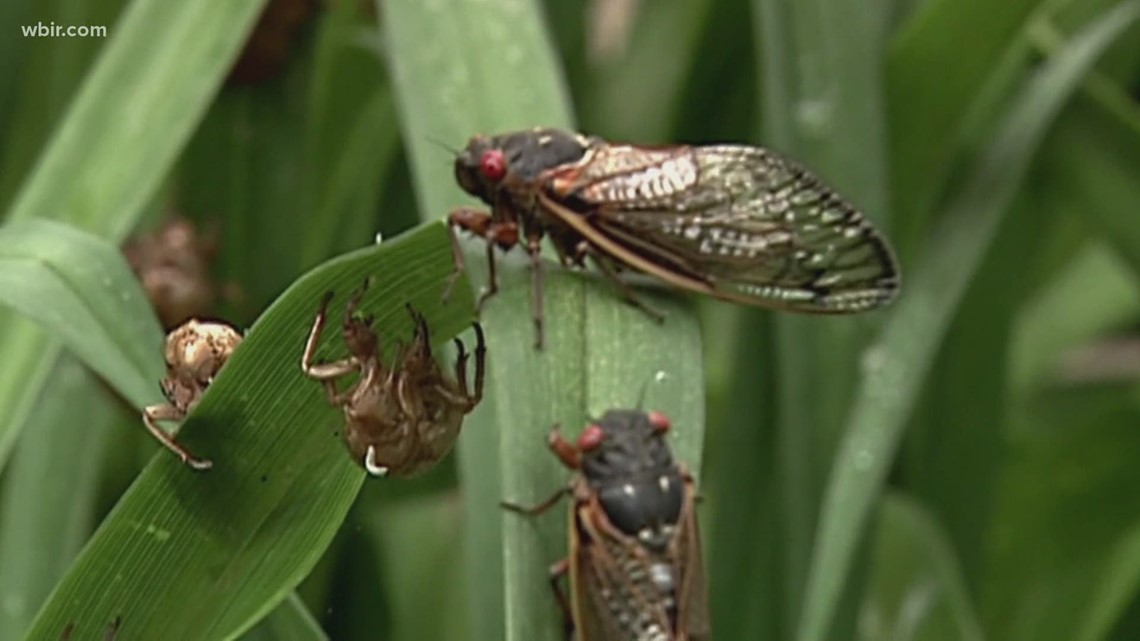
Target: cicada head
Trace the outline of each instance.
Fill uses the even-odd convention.
[[[581,471],[590,487],[596,492],[599,502],[609,521],[620,530],[649,548],[662,548],[668,545],[674,534],[681,515],[685,492],[683,475],[673,459],[666,440],[669,423],[667,418],[656,412],[647,413],[634,410],[610,410],[597,422],[588,426],[579,437],[578,448],[581,454]]]
[[[502,184],[510,178],[517,185],[531,185],[545,171],[581,160],[593,141],[584,135],[548,128],[536,128],[492,136],[477,135],[471,138],[465,148],[457,155],[454,168],[457,181],[465,191],[491,205],[495,204],[495,196]]]

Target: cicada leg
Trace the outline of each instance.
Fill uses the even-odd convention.
[[[465,260],[459,240],[458,229],[463,229],[477,236],[484,237],[491,224],[491,217],[489,213],[467,208],[458,208],[449,214],[447,220],[449,237],[452,251],[454,269],[447,281],[441,298],[445,303],[450,297],[454,284],[466,267]],[[493,255],[488,258],[493,262]]]
[[[665,314],[647,304],[637,296],[632,287],[621,278],[614,269],[611,263],[606,257],[587,247],[580,249],[587,253],[599,269],[617,288],[625,301],[641,310],[658,323],[663,323],[665,319]]]
[[[143,413],[143,422],[148,431],[165,447],[179,457],[182,462],[197,470],[206,470],[212,468],[212,460],[197,458],[181,445],[175,441],[173,437],[157,425],[157,421],[164,420],[176,421],[185,418],[185,412],[169,404],[160,404],[145,407]]]
[[[342,404],[351,392],[338,393],[336,387],[336,381],[345,375],[359,371],[359,362],[353,357],[330,363],[313,363],[317,345],[323,332],[327,317],[327,308],[333,296],[333,292],[327,292],[322,298],[318,311],[307,339],[301,362],[301,367],[305,375],[322,383],[329,403],[334,406]]]
[[[571,492],[571,488],[567,486],[560,489],[550,497],[535,505],[531,506],[526,506],[505,501],[500,502],[501,507],[510,511],[529,516],[535,516],[543,513],[555,505],[564,496]]]
[[[551,588],[563,614],[563,625],[567,640],[571,639],[575,628],[573,620],[573,610],[565,591],[562,587],[561,580],[567,576],[569,569],[569,559],[565,558],[552,565],[549,569],[549,575]]]
[[[465,259],[459,241],[457,229],[462,229],[485,240],[487,244],[488,285],[480,294],[477,301],[477,310],[481,311],[483,304],[498,291],[498,278],[494,250],[496,246],[506,251],[518,244],[519,236],[518,225],[512,219],[496,220],[488,212],[461,208],[453,211],[448,217],[448,226],[453,257],[454,269],[445,286],[442,298],[446,302],[450,297],[452,289],[460,274],[466,267]]]
[[[536,332],[535,348],[540,350],[543,346],[543,290],[541,256],[541,236],[533,235],[527,238],[527,250],[531,261],[533,285],[533,297],[532,301],[533,309],[533,320]]]

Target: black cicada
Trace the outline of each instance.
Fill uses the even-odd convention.
[[[566,493],[573,495],[569,557],[551,567],[552,585],[565,614],[567,631],[577,631],[576,641],[707,641],[711,638],[707,614],[707,598],[698,529],[694,509],[696,495],[693,479],[683,466],[673,461],[665,436],[670,424],[664,414],[631,410],[610,410],[597,422],[584,428],[575,447],[554,430],[548,441],[553,453],[569,468],[580,471],[569,486],[541,504],[530,508],[504,503],[506,508],[533,515],[545,511]],[[572,598],[568,599],[557,581],[569,571]]]
[[[764,148],[739,145],[645,147],[610,143],[594,137],[552,129],[536,129],[491,136],[474,136],[455,160],[455,176],[464,190],[488,203],[492,212],[458,208],[449,215],[457,274],[464,264],[454,230],[458,226],[488,241],[489,287],[479,299],[480,304],[498,289],[492,247],[509,249],[522,241],[531,257],[534,277],[534,317],[539,347],[542,340],[542,297],[539,252],[542,237],[549,235],[563,265],[583,267],[587,256],[620,287],[626,299],[655,316],[615,274],[626,267],[656,277],[673,286],[740,303],[811,313],[854,313],[890,302],[899,288],[898,267],[890,247],[861,213],[803,167]]]

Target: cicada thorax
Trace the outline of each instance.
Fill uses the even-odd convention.
[[[691,478],[672,458],[662,433],[669,425],[661,414],[614,410],[586,430],[578,441],[581,452],[581,475],[574,483],[575,504],[572,517],[570,573],[575,626],[581,641],[672,641],[708,639],[705,615],[705,592],[696,521],[693,511],[695,492]]]

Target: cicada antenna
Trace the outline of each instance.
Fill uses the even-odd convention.
[[[645,380],[642,385],[637,402],[636,409],[641,412],[644,408],[644,403],[650,383],[659,383],[667,379],[668,376],[664,370],[657,370],[650,378]]]
[[[425,139],[429,142],[443,149],[453,156],[459,155],[461,150],[451,146],[445,142],[430,136],[425,136]]]

